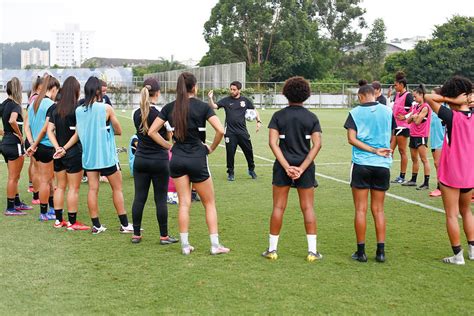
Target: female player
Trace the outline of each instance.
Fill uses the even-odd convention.
[[[407,151],[408,139],[410,135],[410,125],[407,121],[411,114],[410,113],[413,101],[413,96],[407,90],[407,81],[403,72],[397,72],[395,79],[394,86],[396,94],[393,106],[393,113],[397,126],[395,130],[395,138],[392,139],[391,146],[393,152],[397,146],[401,157],[400,175],[396,179],[390,182],[400,184],[405,182],[405,177],[408,161]]]
[[[24,162],[24,147],[22,131],[23,120],[21,104],[22,102],[22,87],[18,78],[14,77],[8,82],[6,87],[8,98],[3,104],[2,123],[3,121],[4,133],[2,143],[2,153],[7,164],[8,171],[7,190],[7,207],[4,214],[8,216],[26,215],[25,211],[33,208],[21,202],[18,192],[18,184],[23,166]]]
[[[129,224],[127,215],[124,206],[124,201],[122,189],[122,176],[118,162],[114,135],[121,135],[122,129],[113,109],[110,105],[102,102],[101,84],[98,78],[94,77],[90,77],[84,87],[85,98],[84,103],[76,108],[76,128],[82,147],[82,168],[86,170],[89,184],[88,199],[89,214],[93,225],[92,230],[92,234],[98,234],[104,232],[107,228],[100,223],[98,205],[99,177],[101,175],[107,177],[113,193],[113,202],[121,224],[119,231],[122,233],[133,233],[133,226]]]
[[[79,191],[82,175],[82,148],[76,132],[76,123],[75,110],[77,106],[80,90],[80,85],[75,77],[70,76],[65,81],[61,89],[61,98],[52,113],[48,126],[48,136],[55,149],[54,162],[54,168],[57,184],[54,193],[54,205],[56,220],[54,226],[56,228],[67,227],[68,230],[87,230],[91,228],[77,221],[77,216],[79,195]],[[63,218],[64,197],[67,186],[68,190],[67,199],[68,213],[68,223]]]
[[[207,156],[216,149],[223,137],[223,128],[218,118],[209,106],[195,97],[197,93],[196,79],[192,73],[184,72],[178,77],[177,88],[177,99],[164,107],[148,130],[148,135],[164,148],[171,149],[173,154],[170,163],[170,174],[174,181],[178,193],[179,205],[179,212],[178,216],[182,253],[188,256],[195,248],[190,245],[188,236],[189,222],[189,215],[191,203],[191,181],[200,197],[206,212],[206,221],[210,235],[211,247],[210,253],[214,255],[227,253],[231,250],[219,244],[217,214],[213,183],[208,167]],[[201,141],[199,130],[205,127],[207,120],[215,130],[215,137],[210,147]],[[167,120],[174,130],[173,136],[174,146],[170,145],[158,132]]]
[[[27,154],[34,157],[36,161],[35,167],[38,172],[39,189],[40,209],[39,221],[55,220],[53,201],[53,180],[54,176],[53,167],[53,162],[54,148],[47,134],[47,130],[49,119],[54,108],[53,104],[60,87],[59,81],[51,76],[47,75],[44,77],[42,89],[40,93],[33,103],[28,109],[28,116],[25,125],[25,130],[30,146],[27,150]]]
[[[292,185],[297,188],[301,209],[303,214],[308,244],[308,250],[307,261],[312,262],[322,258],[321,254],[317,251],[317,225],[314,210],[314,189],[317,185],[315,177],[315,168],[314,161],[321,147],[321,128],[317,116],[303,107],[303,102],[309,98],[311,92],[308,81],[301,77],[292,77],[285,82],[283,93],[288,100],[289,106],[275,113],[269,124],[269,145],[276,158],[273,168],[273,210],[270,221],[269,247],[261,256],[274,260],[278,259],[277,250],[278,240],[287,203],[289,190]]]
[[[35,163],[36,163],[35,158],[31,155],[30,162],[28,171],[29,179],[29,183],[28,192],[33,193],[32,204],[35,205],[40,205],[39,196],[39,192],[38,188],[39,186],[37,177],[34,175],[36,174]],[[37,76],[34,80],[32,84],[32,88],[30,96],[29,95],[27,110],[28,110],[30,104],[32,104],[39,94],[42,88],[43,77]],[[26,138],[25,144],[25,148],[29,148],[31,146]]]
[[[168,235],[168,216],[167,199],[169,172],[168,149],[157,144],[148,134],[149,128],[158,116],[159,110],[152,105],[157,104],[160,94],[160,84],[156,79],[150,78],[145,80],[141,93],[140,108],[135,111],[133,115],[133,119],[138,139],[138,145],[136,150],[133,171],[135,190],[135,195],[132,207],[133,225],[134,233],[132,237],[132,243],[139,243],[142,238],[140,231],[143,211],[149,192],[150,184],[153,183],[154,196],[156,211],[156,217],[159,225],[160,233],[160,244],[169,244],[178,242],[178,240]],[[164,125],[159,131],[162,138],[168,140],[168,133]]]
[[[471,199],[474,186],[474,169],[469,162],[473,155],[474,145],[474,117],[469,107],[472,95],[472,83],[464,77],[456,76],[446,81],[441,89],[441,95],[427,95],[426,99],[431,107],[446,124],[446,133],[443,144],[438,171],[438,179],[440,183],[444,208],[446,215],[446,227],[454,255],[443,259],[445,263],[460,265],[465,263],[461,244],[458,217],[461,213],[464,231],[468,242],[468,256],[470,260],[474,260],[474,219],[471,209]],[[441,106],[441,102],[446,102],[450,108]]]
[[[428,143],[428,137],[430,132],[431,116],[431,109],[424,99],[425,93],[425,89],[423,85],[421,85],[415,89],[413,94],[416,103],[412,107],[411,111],[412,115],[407,120],[410,125],[410,145],[409,143],[412,163],[412,176],[411,180],[401,184],[404,186],[416,186],[416,181],[419,168],[419,163],[418,156],[419,156],[424,168],[424,183],[416,189],[419,190],[429,190],[430,166],[427,155]]]
[[[439,161],[441,153],[442,147],[445,131],[444,122],[443,124],[436,113],[437,112],[431,111],[430,137],[430,145],[436,171],[437,172],[439,165]],[[438,181],[436,189],[429,193],[429,197],[438,197],[442,195],[440,190],[439,183]],[[440,95],[441,91],[441,87],[436,87],[438,88],[433,89],[432,94]],[[447,106],[444,104],[443,102],[443,106]]]

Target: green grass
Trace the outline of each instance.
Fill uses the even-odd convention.
[[[348,313],[443,314],[449,313],[466,314],[472,313],[474,261],[460,267],[442,264],[439,259],[451,253],[442,214],[390,198],[386,199],[387,231],[387,262],[381,265],[374,262],[375,244],[373,222],[369,216],[367,235],[368,264],[352,262],[350,255],[355,248],[352,196],[348,185],[320,177],[315,202],[318,219],[318,250],[325,256],[322,261],[311,264],[305,262],[306,244],[303,222],[295,192],[291,192],[280,240],[278,261],[270,262],[260,257],[260,253],[267,247],[268,225],[272,207],[271,182],[271,163],[256,157],[258,181],[251,181],[246,173],[245,160],[242,154],[236,154],[236,181],[232,183],[226,181],[224,148],[219,148],[209,159],[215,184],[221,241],[233,250],[229,255],[217,257],[209,256],[209,241],[202,205],[192,204],[190,238],[197,251],[188,257],[181,256],[179,245],[160,246],[152,196],[148,201],[143,218],[144,238],[140,245],[130,244],[130,236],[118,234],[119,223],[111,202],[111,192],[107,184],[101,184],[100,200],[101,222],[110,229],[101,235],[93,236],[88,232],[66,232],[37,221],[37,209],[29,215],[21,218],[0,217],[1,236],[0,242],[0,314],[221,314],[269,314]],[[347,110],[316,110],[323,129],[323,148],[316,160],[318,173],[348,181],[349,176],[351,149],[347,143],[343,123],[347,115]],[[441,199],[430,199],[425,192],[393,185],[389,192],[442,209]],[[266,127],[258,134],[254,134],[254,124],[249,124],[256,156],[272,159]],[[130,210],[133,199],[133,180],[129,174],[126,155],[122,153],[126,210]],[[118,112],[125,134],[117,139],[118,145],[126,146],[133,131],[129,113]],[[87,186],[82,186],[79,219],[89,224],[85,195]],[[170,233],[177,235],[177,207],[169,206]],[[27,181],[25,171],[20,187],[25,201]],[[261,111],[265,126],[274,111]],[[0,166],[1,178],[6,179],[6,168],[3,162]],[[399,163],[395,162],[391,172],[393,176],[398,173]],[[5,179],[0,184],[0,191],[5,193]],[[328,166],[323,163],[342,163]]]

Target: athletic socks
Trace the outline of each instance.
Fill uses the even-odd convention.
[[[423,185],[428,186],[429,186],[429,184],[430,176],[428,175],[426,176],[424,176],[424,181]]]
[[[405,179],[405,177],[406,173],[400,173],[400,176],[398,177]]]
[[[53,208],[54,208],[54,200],[53,196],[50,196],[48,202],[50,207]]]
[[[121,214],[123,215],[118,215],[121,225],[125,227],[129,225],[127,214]],[[99,227],[98,225],[97,227]]]
[[[14,209],[15,201],[15,199],[7,198],[7,209]]]
[[[68,220],[71,225],[75,224],[76,222],[76,217],[77,213],[69,212],[68,213]]]
[[[452,246],[452,248],[454,255],[457,255],[462,249],[460,245],[456,246]]]
[[[474,246],[474,240],[472,241],[468,241],[468,244],[472,246]]]
[[[39,198],[39,192],[33,192],[33,198],[34,200],[38,200]]]
[[[41,214],[47,214],[48,210],[48,204],[46,203],[41,203],[40,206],[40,210]]]
[[[438,181],[437,184],[437,189],[440,190],[440,185]]]
[[[269,252],[276,251],[277,249],[279,237],[279,235],[274,235],[270,234],[269,237],[269,246],[268,250]]]
[[[360,256],[361,255],[365,253],[365,243],[357,243],[357,252]]]
[[[310,252],[314,254],[316,254],[317,250],[317,235],[313,235],[307,234],[308,250],[308,252]]]
[[[416,182],[417,180],[417,173],[412,173],[412,177],[410,181],[412,182]]]
[[[384,254],[384,245],[386,244],[382,243],[377,243],[377,249],[376,254]]]
[[[64,221],[63,220],[63,209],[55,209],[55,214],[56,220],[58,220],[60,222]]]
[[[181,243],[182,248],[189,246],[189,242],[188,237],[189,237],[189,233],[180,233],[180,237]]]
[[[218,234],[210,234],[210,238],[211,246],[212,247],[218,248],[219,246],[219,239]]]
[[[101,227],[101,224],[98,217],[96,218],[91,218],[92,223],[94,227],[99,228]]]
[[[21,204],[21,200],[20,199],[19,194],[16,194],[14,199],[14,203],[15,205],[19,205]]]

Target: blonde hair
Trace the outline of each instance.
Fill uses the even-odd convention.
[[[141,90],[140,95],[141,96],[140,100],[141,122],[139,131],[143,134],[147,134],[148,132],[149,127],[148,122],[148,118],[150,111],[150,94],[149,90],[151,89],[151,85],[147,85]]]
[[[10,98],[11,99],[20,106],[22,103],[22,86],[20,81],[17,77],[13,77],[7,84],[7,93]]]

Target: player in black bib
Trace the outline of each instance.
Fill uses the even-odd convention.
[[[178,195],[179,203],[179,213],[178,217],[182,250],[183,255],[189,255],[194,249],[189,243],[188,237],[189,219],[189,214],[191,203],[191,181],[199,195],[206,212],[206,220],[211,242],[211,255],[227,254],[230,250],[219,243],[217,216],[213,182],[208,167],[207,156],[217,148],[223,136],[223,128],[218,118],[209,106],[195,97],[197,93],[196,79],[192,73],[184,72],[178,77],[177,88],[177,100],[166,105],[159,114],[148,131],[148,135],[164,148],[172,149],[172,157],[170,161],[170,174],[174,181]],[[215,130],[214,140],[210,146],[202,142],[200,132],[205,128],[207,120]],[[158,132],[164,125],[167,120],[174,131],[173,135],[174,145],[170,145]]]
[[[315,177],[315,168],[314,161],[321,147],[321,126],[316,115],[303,107],[303,102],[309,98],[311,93],[308,81],[301,77],[292,77],[285,82],[283,93],[289,102],[289,106],[275,113],[269,124],[269,140],[270,146],[276,158],[273,169],[273,210],[270,222],[269,247],[261,256],[274,260],[278,259],[277,250],[278,240],[287,203],[290,187],[295,186],[298,192],[301,209],[303,214],[308,244],[308,250],[307,261],[312,262],[322,258],[321,254],[317,251],[317,226],[314,211],[314,189],[317,185]]]
[[[241,95],[242,83],[235,81],[230,84],[230,96],[222,99],[215,103],[213,99],[213,91],[211,90],[208,95],[209,97],[209,104],[212,109],[217,109],[224,108],[226,116],[225,123],[225,136],[226,152],[228,181],[235,181],[234,168],[234,160],[236,151],[238,145],[242,149],[248,164],[248,174],[254,179],[258,178],[254,170],[255,168],[252,145],[246,125],[245,114],[247,110],[254,110],[256,113],[256,118],[257,124],[256,129],[257,133],[261,127],[261,123],[259,115],[251,101],[247,98]]]

